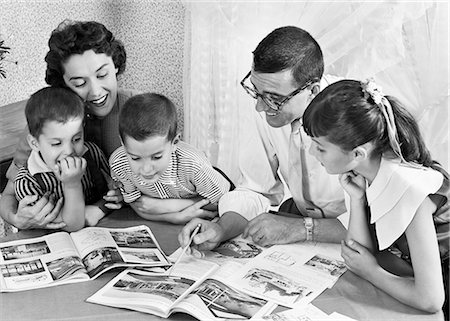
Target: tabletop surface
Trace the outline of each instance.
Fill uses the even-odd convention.
[[[153,315],[122,309],[109,307],[85,302],[88,297],[92,295],[116,275],[121,269],[117,269],[107,272],[96,279],[85,282],[12,293],[0,293],[0,301],[1,321],[16,320],[141,320],[161,320],[162,318]],[[399,302],[348,270],[340,278],[334,286],[324,292],[311,303],[328,314],[336,311],[357,320],[417,320],[424,321],[428,320],[443,321],[443,313],[428,314],[407,306]],[[109,227],[129,227],[143,224],[149,226],[165,253],[169,255],[179,247],[177,236],[182,226],[167,223],[146,221],[137,216],[130,208],[124,208],[111,214],[100,222],[98,226]],[[42,230],[24,230],[17,233],[0,239],[1,242],[13,240],[41,236],[47,232]],[[170,316],[169,320],[196,320],[188,314],[177,313]]]

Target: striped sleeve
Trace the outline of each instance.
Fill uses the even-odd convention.
[[[181,158],[178,170],[187,173],[185,174],[192,173],[192,183],[195,187],[197,193],[201,196],[209,200],[211,204],[216,204],[219,200],[230,188],[230,183],[217,171],[213,168],[208,159],[199,152],[190,146],[179,150]]]
[[[28,172],[27,168],[23,167],[18,171],[14,183],[16,199],[19,201],[23,199],[23,198],[27,196],[38,195],[38,200],[46,192],[42,190],[39,184],[32,175]]]
[[[141,197],[141,192],[135,185],[132,179],[132,173],[128,161],[126,154],[122,146],[121,146],[112,153],[109,161],[111,170],[111,175],[114,180],[120,182],[121,184],[120,190],[126,203],[131,203]]]

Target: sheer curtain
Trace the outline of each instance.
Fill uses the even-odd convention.
[[[449,51],[449,27],[448,4],[441,2],[337,2],[249,1],[245,2],[217,1],[199,2],[184,1],[186,9],[186,43],[184,79],[184,108],[185,112],[184,139],[204,151],[215,165],[219,166],[236,181],[239,177],[238,162],[240,149],[249,147],[239,145],[240,137],[253,134],[254,101],[245,94],[239,83],[251,68],[252,52],[262,38],[275,28],[287,25],[295,25],[308,31],[320,44],[324,54],[326,73],[353,79],[372,77],[382,86],[385,93],[394,95],[401,99],[417,119],[433,157],[439,161],[448,169],[448,155]]]

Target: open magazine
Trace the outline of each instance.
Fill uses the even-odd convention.
[[[145,266],[149,267],[166,266],[171,265],[151,231],[146,225],[117,229],[97,227],[87,227],[79,231],[70,233],[66,232],[58,232],[40,237],[0,243],[0,291],[5,292],[18,291],[83,281],[93,279],[108,270],[117,267]]]
[[[159,274],[141,269],[128,269],[122,272],[91,297],[87,298],[88,302],[110,306],[130,309],[152,314],[166,318],[177,311],[189,314],[200,320],[210,321],[227,319],[228,320],[242,320],[254,318],[260,320],[262,316],[273,310],[275,305],[263,299],[258,299],[235,290],[227,285],[227,281],[230,277],[241,265],[235,261],[226,262],[221,266],[211,261],[199,259],[190,256],[175,265],[171,274]]]
[[[329,247],[311,243],[274,246],[264,249],[242,239],[234,239],[219,247],[217,252],[204,252],[201,259],[190,256],[183,258],[179,264],[175,266],[171,274],[165,273],[159,274],[143,269],[129,269],[122,272],[86,301],[109,306],[131,309],[164,317],[176,312],[187,313],[200,320],[243,320],[250,319],[259,320],[270,313],[279,305],[291,308],[304,307],[327,288],[332,286],[345,270],[345,264],[337,259],[339,245]],[[179,248],[171,257],[172,259],[180,252]]]

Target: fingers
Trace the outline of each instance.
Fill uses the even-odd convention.
[[[264,233],[259,233],[261,229],[261,224],[259,224],[259,220],[256,220],[256,218],[249,222],[244,230],[243,235],[244,238],[251,237],[255,242],[263,237]]]
[[[50,202],[51,198],[50,193],[46,192],[34,205],[30,206],[30,204],[38,198],[38,195],[28,196],[27,196],[19,202],[19,212],[23,209],[28,207],[32,214],[34,216],[40,213],[45,212],[39,216],[43,217],[49,212],[52,207],[53,209],[53,204]]]
[[[361,253],[366,249],[362,246],[362,245],[357,242],[353,240],[350,240],[346,242],[347,247],[354,251],[354,252]]]
[[[64,222],[54,223],[53,224],[52,222],[47,224],[43,227],[46,229],[61,229],[67,226],[66,225]]]
[[[109,203],[107,203],[104,205],[107,207],[113,209],[120,209],[122,206],[123,197],[119,190],[109,190],[106,195],[103,196],[103,199]]]
[[[188,245],[189,239],[192,233],[196,227],[198,223],[202,224],[203,220],[199,219],[193,219],[185,225],[181,231],[178,236],[178,240],[180,244],[180,246],[184,248]]]
[[[20,200],[18,205],[20,209],[21,208],[25,207],[33,203],[38,199],[38,195],[27,195],[21,200]],[[41,201],[40,199],[35,205],[35,206],[38,205],[37,209],[38,208],[42,208],[45,205],[46,201]],[[44,197],[48,197],[49,193],[45,193]],[[39,202],[39,206],[38,204]],[[47,200],[48,202],[48,199]]]
[[[54,220],[55,220],[57,216],[58,216],[63,204],[63,198],[60,198],[56,203],[55,205],[49,214],[46,215],[43,223],[46,225],[50,223]],[[65,224],[64,225],[65,227]]]
[[[197,202],[190,206],[194,209],[200,209],[204,206],[210,203],[211,202],[207,199],[203,199]]]
[[[124,206],[123,205],[122,203],[105,203],[104,206],[109,209],[115,210],[120,209]]]

